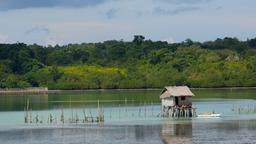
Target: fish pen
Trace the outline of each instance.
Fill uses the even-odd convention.
[[[69,109],[64,110],[63,107],[54,112],[53,110],[46,112],[41,112],[41,116],[40,116],[38,111],[33,112],[32,109],[31,107],[30,109],[30,103],[28,98],[24,110],[24,123],[27,124],[51,124],[49,125],[58,124],[63,124],[61,125],[68,124],[72,124],[91,123],[99,123],[99,124],[103,123],[105,119],[104,116],[104,112],[103,107],[100,107],[100,102],[98,99],[98,103],[97,112],[94,112],[94,113],[90,110],[86,112],[84,107],[83,112],[77,112],[77,109],[74,116],[73,108],[69,107]],[[70,109],[71,111],[72,112],[68,115],[64,115],[67,114]],[[44,116],[47,117],[46,121],[44,121]]]
[[[245,106],[239,105],[233,105],[232,109],[230,110],[238,114],[256,114],[256,105],[249,105]]]
[[[145,101],[146,100],[141,101],[129,100],[126,98],[122,100],[111,100],[105,101],[107,100],[73,101],[59,101],[59,103],[69,103],[69,105],[64,105],[60,104],[60,106],[50,110],[38,111],[34,109],[32,110],[31,104],[28,98],[24,108],[24,124],[49,125],[58,125],[81,124],[88,124],[97,123],[101,124],[106,122],[115,122],[129,120],[139,120],[158,119],[161,113],[161,109],[159,101],[157,103],[151,100]],[[72,103],[78,103],[81,105],[72,105]]]
[[[58,107],[54,107],[54,109],[42,111],[37,111],[30,106],[31,105],[29,99],[27,101],[24,107],[24,124],[40,124],[57,125],[80,124],[87,124],[96,123],[101,124],[106,122],[118,122],[130,120],[140,120],[161,119],[162,117],[183,118],[190,118],[196,116],[196,108],[193,108],[191,100],[192,96],[177,96],[177,93],[171,93],[176,95],[175,96],[161,97],[167,93],[164,91],[162,95],[160,96],[161,100],[161,105],[158,100],[152,101],[152,99],[143,99],[135,101],[135,100],[126,98],[113,100],[81,100],[77,101],[77,100],[72,101],[71,98],[66,101],[50,101],[58,104],[59,102]]]

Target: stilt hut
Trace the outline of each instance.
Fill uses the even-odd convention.
[[[162,91],[160,97],[162,104],[162,116],[167,117],[191,117],[195,116],[195,110],[196,109],[192,108],[192,98],[194,95],[187,86],[166,86]]]

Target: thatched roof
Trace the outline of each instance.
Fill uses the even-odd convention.
[[[161,99],[169,97],[173,97],[186,96],[194,96],[194,95],[187,86],[167,86],[169,87],[165,87],[161,93],[160,98]]]

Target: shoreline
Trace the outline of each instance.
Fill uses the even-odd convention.
[[[48,90],[48,93],[52,93],[67,92],[78,92],[95,91],[131,91],[135,90],[140,91],[150,91],[157,90],[161,91],[163,89],[161,88],[136,88],[134,89],[85,89],[69,90]],[[237,90],[242,89],[240,90],[251,89],[256,89],[256,87],[222,87],[220,88],[189,88],[192,90]]]
[[[23,93],[41,93],[39,94],[44,93],[48,93],[48,91],[49,91],[47,87],[29,87],[27,88],[10,88],[0,89],[0,94],[8,94]]]
[[[55,89],[57,90],[51,89],[47,90],[50,92],[66,91],[113,91],[111,90],[115,91],[119,91],[128,90],[126,91],[133,90],[161,90],[165,87],[161,88],[125,88],[109,89],[81,89],[67,90]],[[228,87],[212,88],[198,88],[188,87],[193,90],[194,88],[194,90],[207,89],[214,89],[212,90],[217,89],[215,90],[222,89],[256,89],[256,87]]]
[[[66,90],[56,89],[56,90],[45,88],[47,87],[36,87],[34,88],[23,88],[25,89],[18,88],[4,89],[0,89],[0,94],[7,94],[24,93],[51,93],[68,92],[78,92],[95,91],[131,91],[136,90],[140,91],[149,90],[162,90],[162,88],[146,88],[122,89],[82,89]],[[246,89],[256,89],[256,87],[221,87],[219,88],[189,88],[192,90],[229,90]]]

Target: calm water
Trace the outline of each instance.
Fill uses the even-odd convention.
[[[193,90],[196,96],[193,99],[193,106],[197,108],[197,112],[210,112],[212,111],[223,114],[223,118],[218,118],[204,119],[200,118],[184,119],[163,119],[158,117],[160,110],[159,90],[131,90],[109,91],[96,91],[66,92],[52,93],[40,95],[30,95],[26,94],[18,95],[0,95],[0,143],[21,144],[43,144],[48,143],[53,144],[58,143],[62,144],[71,143],[109,143],[113,144],[128,143],[201,143],[256,143],[256,90],[252,89],[242,89],[238,90]],[[82,119],[84,113],[96,116],[98,104],[104,111],[105,121],[104,125],[92,124],[69,124],[61,125],[58,120],[63,110],[66,120],[77,116]],[[38,115],[44,124],[24,124],[24,108],[29,100],[33,116]],[[47,121],[50,113],[57,119],[55,124],[48,124]]]

